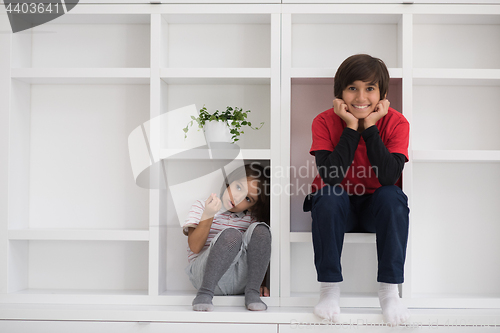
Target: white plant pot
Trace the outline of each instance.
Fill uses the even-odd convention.
[[[213,142],[217,142],[232,143],[231,135],[229,127],[226,122],[218,121],[211,121],[205,123],[204,128],[205,136],[206,140],[209,145]]]

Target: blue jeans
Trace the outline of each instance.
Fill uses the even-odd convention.
[[[312,218],[312,232],[314,252],[314,259],[319,282],[338,282],[343,281],[340,261],[345,232],[363,232],[376,233],[376,241],[378,264],[377,282],[399,284],[404,282],[404,264],[405,260],[409,225],[409,211],[407,197],[398,186],[382,186],[373,193],[359,196],[354,195],[350,196],[340,187],[327,185],[311,195],[310,203]],[[307,212],[307,204],[304,204],[305,209]]]

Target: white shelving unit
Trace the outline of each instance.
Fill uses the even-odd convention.
[[[279,128],[279,119],[271,114],[272,109],[279,110],[279,62],[280,14],[276,6],[157,6],[80,5],[63,17],[26,32],[12,35],[7,45],[11,53],[10,70],[9,159],[9,214],[6,228],[8,255],[4,258],[8,271],[2,302],[40,303],[191,304],[194,291],[184,274],[186,240],[179,227],[167,190],[144,189],[136,186],[130,167],[127,138],[134,128],[173,109],[192,104],[216,108],[234,105],[253,110],[250,118],[255,123],[266,122],[259,132],[250,131],[241,142],[241,157],[249,161],[259,161],[265,165],[279,163],[279,132],[271,137],[270,127]],[[278,243],[276,243],[271,268],[272,296],[268,304],[278,306]],[[242,304],[242,297],[216,299],[216,304]],[[273,214],[278,217],[279,207],[274,203]],[[280,228],[277,222],[274,231],[276,240]],[[164,149],[159,154],[172,154]]]
[[[499,308],[498,285],[492,282],[480,283],[473,276],[485,276],[498,280],[500,272],[493,263],[498,261],[495,239],[500,234],[495,222],[499,212],[492,200],[498,199],[499,194],[494,185],[498,183],[500,137],[494,127],[499,120],[498,48],[500,39],[499,6],[349,5],[291,5],[283,6],[282,23],[282,114],[284,145],[292,148],[283,152],[283,167],[298,171],[282,181],[298,190],[289,197],[281,197],[283,218],[292,224],[283,225],[281,243],[281,270],[292,274],[281,274],[281,303],[312,306],[317,302],[319,285],[316,281],[310,230],[311,214],[302,212],[303,188],[310,184],[315,175],[314,158],[307,155],[311,144],[310,124],[315,116],[330,107],[333,99],[333,77],[340,62],[351,54],[366,53],[379,57],[388,65],[391,77],[388,99],[393,107],[403,113],[411,125],[410,162],[406,164],[403,176],[404,188],[410,199],[411,227],[402,296],[410,307],[484,307]],[[376,294],[373,234],[353,234],[346,238],[343,255],[344,281],[342,285],[341,307],[379,307]],[[461,288],[462,284],[477,285],[470,288]],[[466,51],[460,52],[464,45],[472,46]],[[469,262],[466,269],[462,260]]]
[[[404,189],[410,200],[411,226],[402,296],[410,308],[436,309],[489,308],[484,321],[497,318],[500,307],[499,229],[500,134],[496,127],[500,120],[500,5],[478,5],[376,4],[368,0],[363,4],[318,4],[292,0],[265,4],[179,4],[91,5],[85,0],[63,17],[25,32],[0,36],[0,157],[0,220],[0,305],[8,309],[5,319],[57,320],[48,307],[58,304],[86,307],[80,316],[77,309],[61,314],[61,320],[111,320],[174,321],[225,323],[244,322],[260,323],[271,331],[290,329],[289,318],[314,322],[310,309],[319,299],[310,231],[310,214],[302,212],[302,202],[316,173],[313,159],[308,153],[311,143],[310,123],[316,115],[332,106],[334,73],[346,56],[365,52],[385,60],[391,76],[389,98],[392,107],[403,113],[411,123],[410,160],[403,173]],[[218,110],[230,105],[251,109],[251,123],[266,123],[259,131],[246,130],[237,160],[254,161],[270,167],[272,177],[271,218],[273,243],[270,270],[271,297],[265,302],[275,309],[254,318],[238,312],[228,320],[226,312],[210,319],[188,312],[195,291],[184,274],[186,239],[182,234],[171,195],[167,189],[147,189],[136,186],[130,165],[127,137],[136,128],[154,118],[189,104]],[[344,278],[341,305],[350,319],[365,311],[371,321],[381,321],[377,300],[375,236],[371,234],[348,234],[343,253]],[[166,163],[201,163],[196,153],[175,160],[178,147],[156,147],[150,155],[169,158]],[[243,304],[243,296],[216,297],[214,303],[230,312]],[[110,308],[93,310],[94,305],[131,307],[120,315]],[[0,25],[5,31],[10,28],[2,7]],[[413,309],[419,319],[432,318]],[[47,309],[41,312],[33,310],[38,304]],[[164,315],[158,306],[171,309]],[[200,198],[209,195],[201,188]],[[484,318],[476,311],[472,318]]]

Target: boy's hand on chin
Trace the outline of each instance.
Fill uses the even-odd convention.
[[[364,123],[365,129],[366,129],[376,124],[376,122],[382,118],[386,115],[387,115],[390,104],[390,102],[386,99],[382,100],[380,100],[378,104],[376,106],[373,112],[369,114],[365,119],[364,117]]]
[[[348,107],[342,99],[335,99],[333,102],[333,106],[335,114],[337,114],[340,118],[346,122],[347,127],[351,128],[352,129],[357,130],[359,125],[359,121],[354,115],[349,112],[348,111]]]

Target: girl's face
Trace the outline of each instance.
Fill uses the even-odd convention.
[[[242,178],[242,179],[234,181],[229,185],[224,192],[221,200],[223,205],[226,210],[235,213],[242,212],[251,208],[258,200],[258,180],[253,179],[249,178]]]

